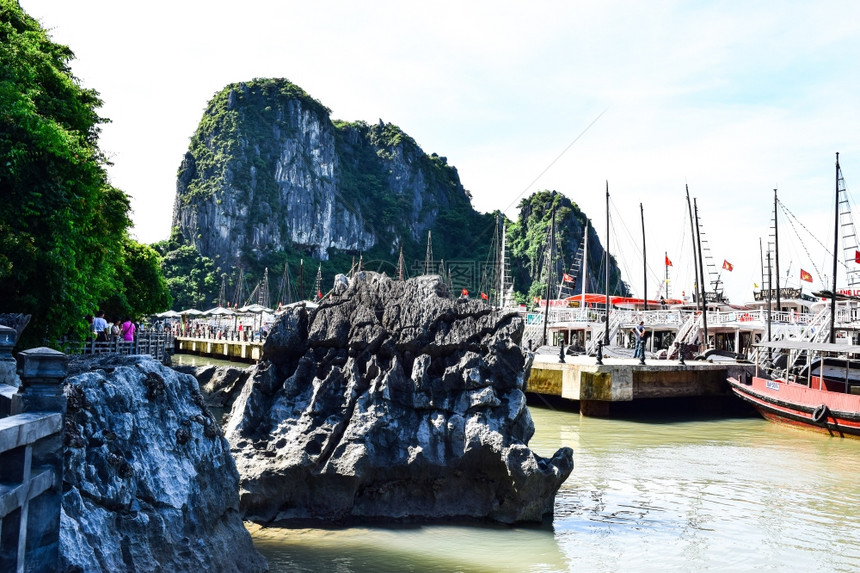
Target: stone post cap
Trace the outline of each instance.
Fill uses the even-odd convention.
[[[7,347],[11,349],[14,345],[16,341],[17,335],[17,331],[13,328],[4,325],[0,325],[0,348]]]
[[[66,377],[68,369],[69,356],[63,353],[53,349],[45,347],[39,347],[19,352],[16,357],[17,363],[17,372],[22,379],[29,378],[54,378],[61,379]]]

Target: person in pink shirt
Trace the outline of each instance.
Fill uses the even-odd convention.
[[[136,328],[133,322],[127,317],[123,322],[120,331],[121,335],[125,341],[133,341]]]

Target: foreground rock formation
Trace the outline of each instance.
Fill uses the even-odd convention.
[[[312,312],[300,306],[281,318],[265,343],[263,358],[236,401],[226,430],[241,477],[241,507],[247,518],[258,521],[314,519],[331,520],[391,518],[414,519],[476,518],[504,522],[539,521],[552,514],[555,493],[573,469],[572,450],[563,447],[549,460],[536,455],[526,445],[535,431],[522,389],[530,367],[530,356],[521,351],[522,321],[515,313],[500,313],[477,301],[453,300],[439,277],[421,277],[401,283],[373,273],[360,273],[347,284],[343,276],[336,282],[334,296]]]
[[[178,373],[144,356],[114,357],[78,362],[66,380],[65,392],[68,400],[65,434],[64,491],[61,519],[61,569],[68,571],[265,571],[266,562],[256,551],[238,513],[238,477],[226,440],[205,406],[194,377]]]

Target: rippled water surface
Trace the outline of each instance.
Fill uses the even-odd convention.
[[[779,426],[758,418],[705,418],[695,415],[663,418],[635,416],[627,420],[584,418],[575,413],[531,407],[537,432],[529,445],[541,455],[551,455],[560,445],[574,448],[575,469],[558,493],[552,527],[455,526],[451,525],[305,529],[260,528],[249,524],[256,547],[267,557],[272,571],[392,572],[399,571],[701,571],[736,571],[762,569],[774,571],[860,571],[860,440],[837,439]]]
[[[173,365],[201,366],[211,365],[218,366],[230,366],[238,368],[247,368],[250,364],[217,359],[212,357],[200,355],[177,353],[172,356],[172,361]]]

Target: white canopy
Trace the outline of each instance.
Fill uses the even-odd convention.
[[[157,313],[155,316],[159,318],[177,318],[181,316],[182,315],[178,312],[171,310],[166,311],[161,313]]]
[[[201,311],[196,309],[186,309],[188,310],[184,310],[179,313],[181,315],[188,315],[197,316],[205,314]]]
[[[265,312],[272,313],[272,309],[266,307],[257,303],[245,306],[238,309],[239,312],[261,313]]]
[[[219,306],[218,306],[201,313],[208,316],[234,316],[237,314],[234,310]]]

